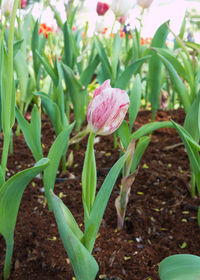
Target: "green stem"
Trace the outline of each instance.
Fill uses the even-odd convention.
[[[2,171],[4,178],[4,182],[5,180],[6,168],[8,155],[10,140],[11,129],[7,131],[4,134],[3,150],[2,155],[1,163]]]
[[[9,244],[6,243],[6,255],[5,259],[4,270],[3,274],[4,280],[8,279],[10,274],[10,269],[12,257],[13,252],[13,248],[14,242],[13,242]]]
[[[96,165],[94,151],[94,147],[93,149],[95,134],[91,132],[90,133],[88,140],[87,149],[86,151],[84,163],[82,177],[82,188],[83,200],[84,208],[87,207],[87,211],[84,212],[90,214],[95,198],[96,190]]]
[[[110,51],[111,62],[112,60],[112,40],[113,42],[112,38],[113,40],[112,36],[114,28],[114,26],[116,22],[117,17],[115,15],[115,18],[111,29],[110,38],[110,48],[109,53]]]

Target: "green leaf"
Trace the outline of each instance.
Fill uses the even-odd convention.
[[[137,74],[132,87],[130,95],[130,99],[129,114],[130,123],[129,124],[129,128],[130,132],[131,132],[136,118],[138,113],[139,107],[140,109],[141,93],[141,82],[139,74]]]
[[[86,207],[88,208],[83,210],[85,210],[85,222],[88,218],[88,214],[90,215],[91,210],[94,203],[96,191],[97,177],[96,172],[96,163],[95,159],[94,148],[93,149],[95,134],[91,133],[90,133],[88,141],[87,148],[85,156],[82,174],[82,197],[84,204],[84,208]]]
[[[191,141],[193,141],[192,136],[182,127],[173,121],[171,121],[174,126],[179,134],[184,144],[187,151],[190,162],[190,165],[193,172],[194,172],[195,178],[196,181],[199,194],[200,196],[200,157],[195,146],[191,144]],[[188,142],[188,138],[191,138],[190,142],[189,140]],[[187,138],[186,136],[187,134]]]
[[[178,59],[175,55],[174,52],[171,51],[167,49],[161,48],[151,48],[160,54],[168,60],[172,65],[178,74],[185,80],[187,80],[187,76],[186,72],[184,68]]]
[[[4,47],[2,45],[1,52],[1,60],[2,58],[1,65],[1,80],[0,84],[1,88],[1,110],[2,126],[4,133],[9,131],[12,127],[14,123],[15,119],[15,88],[14,79],[13,77],[12,84],[12,88],[11,92],[8,92],[8,87],[9,89],[8,83],[9,81],[8,76],[11,74],[7,72],[9,68],[8,61],[8,55]]]
[[[118,127],[117,133],[119,136],[120,137],[120,141],[121,141],[124,148],[126,150],[131,140],[131,136],[128,125],[126,121],[123,121],[119,128]]]
[[[51,189],[53,191],[57,172],[61,158],[66,151],[68,146],[69,137],[72,130],[74,126],[74,123],[73,123],[62,131],[56,138],[51,147],[48,154],[48,158],[50,159],[50,163],[48,167],[45,169],[43,178],[45,191],[45,194],[49,204],[50,200],[49,198],[50,192]]]
[[[153,55],[152,56],[149,61],[148,82],[148,87],[149,99],[151,103],[153,112],[153,118],[154,120],[155,113],[159,106],[159,98],[161,90],[162,69],[162,64],[158,56],[151,50],[149,50],[149,54]],[[162,48],[166,45],[165,44],[169,31],[167,26],[167,22],[166,22],[160,26],[157,30],[153,38],[151,45],[151,47],[158,47]]]
[[[145,137],[141,137],[138,142],[136,148],[134,152],[131,168],[131,173],[133,173],[137,168],[138,164],[139,164],[141,159],[149,144],[151,137],[149,136],[143,136]]]
[[[20,90],[20,101],[24,103],[27,99],[27,89],[29,77],[28,75],[29,75],[28,67],[27,63],[26,58],[22,52],[23,51],[19,50],[14,59],[14,66],[17,76],[19,80]]]
[[[161,122],[154,122],[147,124],[144,125],[138,129],[138,130],[131,134],[131,139],[133,139],[133,137],[136,141],[137,140],[141,137],[151,133],[155,130],[162,128],[173,128],[173,126],[171,122],[169,121],[165,121]]]
[[[120,54],[121,40],[119,33],[120,32],[117,32],[114,38],[112,46],[111,61],[112,72],[114,80],[116,80],[117,76],[117,68]]]
[[[68,66],[71,68],[73,68],[73,55],[74,57],[73,48],[73,42],[72,37],[73,35],[69,26],[68,22],[66,21],[63,26],[64,40],[64,53],[63,62]]]
[[[93,61],[89,64],[88,65],[84,71],[83,70],[80,76],[80,80],[83,85],[87,88],[89,84],[90,83],[92,78],[99,63],[100,62],[99,57],[100,56],[96,55]]]
[[[91,212],[87,223],[85,226],[84,240],[84,244],[87,249],[91,252],[93,248],[102,218],[110,196],[115,183],[118,176],[129,154],[130,153],[127,153],[119,159],[111,169],[105,179],[103,184],[100,189],[97,195]]]
[[[14,58],[20,49],[24,40],[22,39],[20,40],[19,40],[15,42],[14,41],[13,48],[13,56]]]
[[[109,77],[109,79],[113,80],[112,71],[108,58],[107,53],[106,55],[105,49],[103,45],[98,37],[95,37],[95,42],[96,48],[98,52],[103,68],[108,75]]]
[[[6,280],[10,271],[10,267],[13,249],[14,239],[14,231],[21,198],[26,187],[29,182],[38,174],[47,167],[49,160],[45,158],[43,158],[33,167],[20,172],[9,179],[0,189],[0,232],[5,239],[6,243],[6,258],[4,268],[4,276]]]
[[[77,280],[94,280],[96,275],[98,271],[98,265],[94,258],[81,242],[80,238],[82,234],[77,225],[73,217],[67,208],[58,197],[53,194],[51,196],[51,202],[53,207],[53,211],[55,216],[59,231],[62,241],[71,263]]]
[[[41,143],[41,122],[39,113],[36,105],[34,105],[31,115],[31,121],[30,123],[25,119],[20,111],[17,106],[15,107],[16,117],[24,136],[27,144],[31,151],[35,160],[37,161],[41,159],[43,156],[42,148]]]
[[[48,59],[44,53],[41,56],[40,54],[36,49],[36,53],[38,57],[40,62],[44,67],[47,72],[51,78],[55,86],[57,87],[58,82],[58,78],[54,70],[54,69],[50,63]]]
[[[80,129],[82,124],[85,119],[86,111],[87,91],[82,84],[76,77],[73,72],[67,65],[63,64],[62,64],[64,75],[64,77],[67,89],[70,95],[70,98],[72,102],[76,121],[76,127],[78,131]]]
[[[200,109],[200,94],[198,94],[190,108],[190,109],[186,115],[184,123],[184,127],[186,130],[192,137],[196,142],[199,142],[200,132],[200,127],[199,129],[200,121],[200,113],[199,115]]]
[[[40,44],[39,31],[39,22],[37,21],[36,20],[32,35],[31,47],[33,55],[33,63],[35,74],[36,79],[37,81],[38,72],[39,74],[40,62],[38,56],[36,53],[37,49],[39,52],[40,48]]]
[[[188,112],[191,104],[189,96],[189,93],[186,87],[182,81],[178,74],[171,63],[165,58],[162,55],[158,54],[161,60],[164,64],[168,71],[172,82],[175,88],[179,95],[179,97],[184,107],[186,113]]]
[[[179,254],[177,255],[169,256],[162,261],[159,266],[159,275],[161,280],[195,280],[199,279],[200,273],[200,257],[198,256],[193,255],[189,254]]]
[[[152,56],[145,56],[139,59],[138,59],[128,66],[120,75],[116,82],[114,87],[116,88],[120,88],[125,90],[128,86],[130,82],[131,77],[137,73],[141,65]]]
[[[198,44],[194,42],[190,42],[184,41],[184,43],[186,46],[191,48],[196,51],[200,54],[200,44]]]
[[[61,114],[58,106],[46,93],[42,92],[35,92],[34,95],[42,97],[41,98],[42,104],[47,112],[48,115],[50,119],[56,134],[57,135],[62,131],[63,127],[62,123]]]

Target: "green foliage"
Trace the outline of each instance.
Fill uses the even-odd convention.
[[[198,256],[193,255],[189,254],[179,254],[177,255],[173,255],[166,258],[160,263],[159,268],[159,275],[161,280],[186,280],[190,279],[191,280],[195,280],[199,279],[200,271],[200,257]]]
[[[4,269],[4,277],[6,280],[9,275],[12,255],[14,242],[14,231],[21,198],[26,187],[29,182],[38,174],[47,167],[49,160],[47,159],[41,159],[35,166],[26,170],[20,172],[12,177],[6,182],[1,186],[0,191],[0,233],[4,236],[6,243],[6,255]]]

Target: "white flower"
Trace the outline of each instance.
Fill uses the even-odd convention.
[[[149,8],[153,1],[154,0],[138,0],[138,5],[142,7],[143,9],[148,8]]]
[[[127,15],[130,9],[132,9],[135,5],[137,3],[136,0],[112,0],[112,5],[111,3],[110,9],[112,10],[116,17],[122,17]]]

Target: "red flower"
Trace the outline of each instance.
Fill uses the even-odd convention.
[[[107,11],[109,9],[109,5],[107,3],[99,2],[97,4],[96,11],[99,16],[103,16]]]
[[[27,4],[27,0],[21,0],[21,9],[24,9],[25,8]]]
[[[53,27],[48,27],[45,23],[41,23],[43,24],[40,24],[39,30],[39,34],[43,33],[44,34],[46,38],[48,38],[48,34],[51,33],[52,35],[53,31]]]

